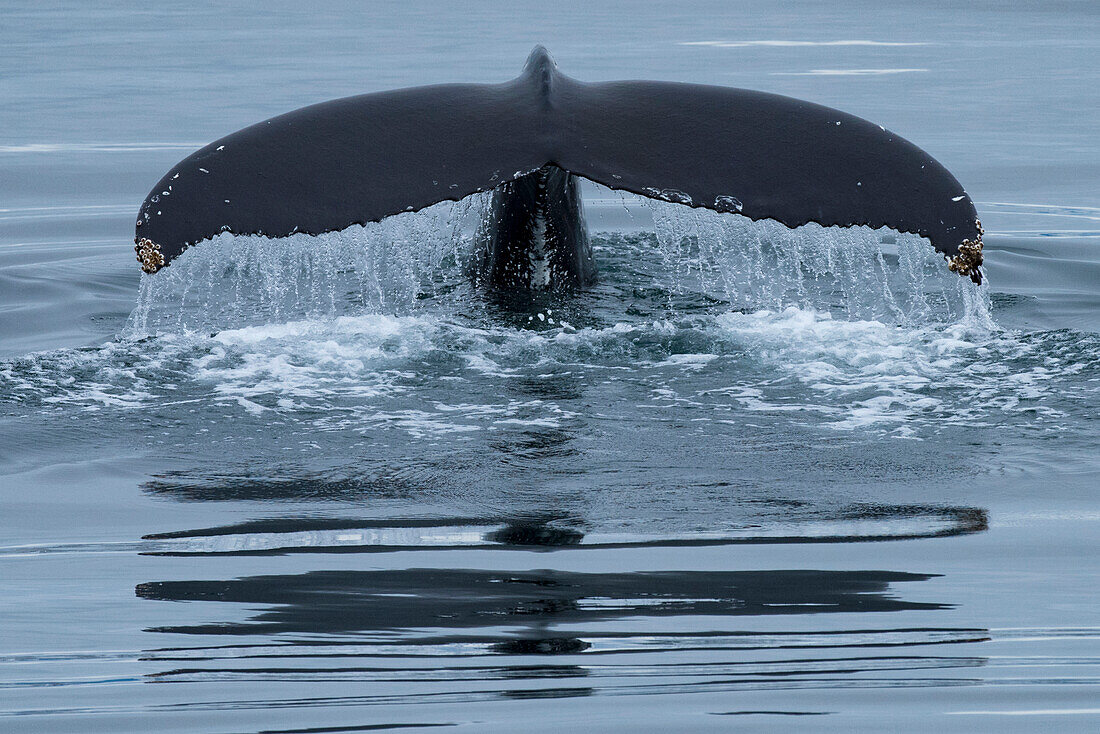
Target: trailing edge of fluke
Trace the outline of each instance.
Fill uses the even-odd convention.
[[[982,231],[973,202],[950,172],[923,150],[880,126],[840,111],[788,97],[743,89],[654,81],[581,82],[561,74],[545,49],[536,46],[520,76],[502,84],[446,84],[375,93],[323,102],[266,120],[222,138],[188,156],[163,177],[143,203],[137,221],[135,248],[145,272],[156,272],[189,247],[223,232],[281,237],[297,233],[322,234],[489,190],[513,190],[509,185],[535,173],[560,170],[601,184],[652,198],[798,226],[814,221],[822,225],[885,227],[926,237],[947,259],[951,270],[981,283]]]

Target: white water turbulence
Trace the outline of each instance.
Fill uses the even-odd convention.
[[[422,295],[444,285],[443,279],[467,264],[473,239],[466,225],[488,207],[486,194],[476,194],[457,202],[445,201],[427,208],[317,236],[298,234],[283,238],[222,234],[193,246],[155,276],[143,275],[137,304],[124,333],[127,337],[186,331],[211,331],[303,319],[330,319],[343,315],[367,313],[407,313]]]
[[[952,274],[927,240],[886,230],[785,225],[610,193],[589,208],[603,224],[626,208],[632,224],[591,237],[601,279],[593,289],[504,303],[469,278],[477,228],[488,212],[488,196],[480,195],[328,234],[274,239],[224,234],[193,247],[160,272],[142,277],[139,301],[119,339],[90,350],[43,352],[0,365],[0,385],[26,407],[96,411],[157,410],[156,405],[206,404],[231,416],[247,415],[268,424],[275,416],[331,434],[392,433],[461,440],[505,430],[565,430],[589,414],[577,396],[607,391],[608,413],[619,410],[618,380],[633,374],[630,404],[650,417],[696,409],[695,430],[734,432],[761,421],[865,437],[873,434],[922,440],[960,426],[991,428],[1008,424],[1030,435],[1057,436],[1078,409],[1057,387],[1079,379],[1096,340],[1051,332],[1028,338],[993,324],[988,289]],[[548,379],[574,386],[544,391]],[[521,386],[503,399],[501,385]]]
[[[975,289],[970,282],[949,272],[942,256],[926,240],[916,235],[866,227],[824,227],[814,222],[792,229],[772,220],[753,221],[745,217],[649,199],[660,250],[668,267],[679,275],[680,284],[690,282],[693,275],[703,289],[728,302],[733,309],[778,311],[790,306],[826,312],[852,320],[871,320],[900,325],[954,322],[993,329],[987,284]]]

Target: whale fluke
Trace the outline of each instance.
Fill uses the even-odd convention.
[[[546,208],[580,203],[570,192],[545,194],[546,182],[575,187],[573,175],[643,196],[797,226],[812,222],[824,225],[887,227],[927,238],[948,260],[951,270],[981,282],[981,229],[973,202],[956,179],[926,152],[875,123],[826,107],[779,95],[734,88],[654,81],[581,82],[561,74],[545,49],[536,46],[520,76],[506,83],[437,85],[354,96],[305,107],[240,130],[193,153],[167,172],[143,203],[137,220],[136,251],[147,273],[167,265],[186,248],[223,232],[281,237],[297,233],[322,234],[493,189],[499,222],[497,242],[511,248],[529,246],[515,238],[529,237],[549,211],[563,221],[584,223],[582,218]],[[588,239],[550,229],[548,236],[565,238],[546,245],[579,252]],[[569,280],[584,284],[595,271],[578,256],[558,259],[577,265]],[[527,213],[528,222],[504,215],[508,204]],[[501,191],[526,197],[519,209]],[[484,260],[509,261],[508,254],[493,251]]]

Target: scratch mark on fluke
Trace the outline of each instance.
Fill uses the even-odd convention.
[[[140,208],[136,251],[146,273],[158,271],[189,247],[223,232],[281,237],[296,233],[317,235],[493,190],[493,209],[482,229],[481,271],[489,283],[511,287],[586,285],[596,277],[575,180],[581,176],[614,189],[759,220],[772,219],[792,228],[803,225],[884,227],[925,237],[947,260],[951,271],[981,282],[982,233],[973,202],[950,172],[921,149],[880,126],[844,112],[789,97],[743,89],[655,81],[580,82],[561,73],[545,48],[536,46],[519,77],[505,83],[436,85],[354,96],[305,107],[242,129],[197,151],[169,170]]]

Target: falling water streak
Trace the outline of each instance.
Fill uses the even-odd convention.
[[[653,215],[659,248],[666,267],[677,274],[676,288],[697,287],[728,301],[733,308],[748,310],[778,310],[790,306],[834,312],[851,320],[873,320],[904,325],[938,322],[961,322],[980,328],[992,328],[988,286],[976,287],[948,272],[942,258],[924,238],[887,229],[824,227],[813,222],[794,229],[772,220],[753,221],[741,216],[653,200],[646,201]]]
[[[129,338],[159,333],[221,329],[301,318],[330,318],[347,313],[405,313],[414,306],[418,297],[440,285],[440,272],[466,264],[472,250],[468,221],[477,219],[487,203],[485,195],[475,195],[458,202],[443,202],[418,212],[401,214],[382,220],[318,236],[296,234],[283,238],[221,234],[188,250],[155,276],[143,275],[137,305],[123,334]]]

